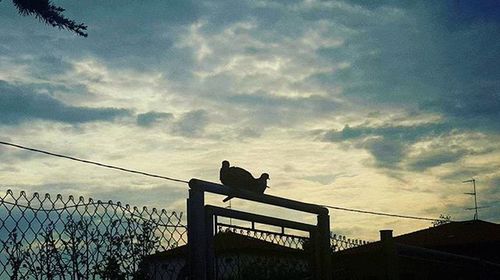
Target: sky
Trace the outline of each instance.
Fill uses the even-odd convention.
[[[89,26],[87,38],[43,24],[34,18],[19,15],[10,0],[0,2],[0,140],[181,179],[197,178],[217,182],[221,161],[225,159],[252,172],[256,177],[265,172],[270,174],[268,194],[313,203],[424,217],[450,215],[453,220],[472,220],[473,198],[463,193],[472,191],[472,186],[461,182],[472,177],[477,178],[478,204],[489,208],[480,209],[479,219],[500,223],[500,5],[496,0],[402,1],[391,0],[218,1],[104,1],[53,1],[66,9],[65,16]],[[188,185],[109,170],[0,146],[0,194],[9,188],[19,191],[70,194],[185,212]],[[330,210],[332,231],[354,238],[377,240],[380,229],[393,229],[396,235],[432,226],[430,222],[382,217]],[[232,208],[314,223],[314,218],[307,215],[233,199]],[[222,197],[208,195],[207,203],[223,206]]]

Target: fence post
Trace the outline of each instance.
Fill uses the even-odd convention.
[[[206,261],[207,251],[207,239],[208,233],[206,232],[204,198],[204,192],[199,190],[189,189],[189,197],[187,205],[188,219],[187,223],[188,233],[188,263],[190,279],[193,280],[206,280],[207,274],[207,265]]]
[[[310,232],[310,236],[311,256],[310,254],[311,259],[311,263],[313,266],[311,267],[314,279],[321,279],[322,270],[321,269],[322,264],[321,257],[321,247],[319,235],[320,235],[318,230],[316,227],[316,229]]]
[[[332,280],[331,260],[330,237],[330,219],[327,211],[326,213],[322,213],[317,216],[318,232],[316,242],[318,243],[320,252],[320,274],[318,279],[325,280]]]
[[[384,268],[385,272],[385,279],[392,280],[397,280],[399,275],[398,274],[398,266],[397,262],[398,260],[396,252],[395,243],[393,238],[393,234],[392,230],[380,230],[380,236],[382,248],[382,252]]]
[[[216,259],[215,256],[215,242],[214,238],[215,228],[214,229],[215,217],[213,212],[205,206],[206,223],[207,243],[207,247],[206,245],[207,251],[207,280],[215,280],[216,275],[215,274]]]

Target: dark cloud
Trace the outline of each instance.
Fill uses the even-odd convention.
[[[146,113],[140,114],[137,115],[137,124],[140,126],[145,127],[149,127],[157,123],[162,121],[172,119],[174,114],[162,112],[151,111]]]
[[[369,0],[345,0],[344,2],[355,5],[357,5],[371,9],[374,9],[382,7],[391,7],[389,6],[396,7],[401,7],[405,6],[410,5],[412,1],[408,1],[388,0],[373,1]]]
[[[461,149],[455,150],[450,149],[446,150],[435,150],[422,154],[411,160],[408,166],[411,170],[418,171],[423,171],[429,168],[441,165],[446,163],[455,162],[468,155],[471,154],[471,151],[466,149]]]
[[[440,138],[457,135],[464,133],[481,131],[480,126],[473,128],[467,128],[459,123],[444,122],[440,123],[426,123],[402,126],[404,125],[389,124],[378,126],[361,125],[352,127],[347,125],[341,130],[321,131],[323,141],[352,144],[355,148],[363,148],[370,152],[375,158],[377,165],[385,167],[395,167],[404,161],[409,160],[398,167],[405,167],[413,171],[423,171],[429,168],[441,165],[447,163],[455,162],[467,156],[485,154],[494,152],[495,148],[491,147],[482,147],[466,148],[457,144],[447,144],[441,143]],[[409,158],[408,153],[411,147],[418,142],[438,140],[438,143],[430,146],[416,155]]]
[[[65,14],[70,18],[85,22],[88,26],[89,37],[84,39],[39,23],[31,17],[20,17],[11,3],[4,1],[0,13],[1,22],[4,27],[0,33],[9,42],[3,51],[4,55],[13,56],[31,54],[50,53],[76,59],[95,57],[103,61],[111,68],[132,67],[138,69],[156,69],[161,66],[174,66],[165,68],[174,71],[176,67],[170,63],[175,60],[181,60],[184,66],[192,65],[190,56],[185,56],[182,50],[176,50],[174,44],[179,35],[186,31],[182,27],[196,21],[200,16],[200,5],[192,1],[175,1],[166,1],[130,2],[125,5],[119,1],[106,1],[106,3],[99,1],[69,2],[64,4]]]
[[[444,123],[424,123],[426,124],[410,125],[406,126],[389,124],[382,126],[366,126],[362,125],[354,127],[347,125],[340,131],[335,130],[327,131],[324,135],[324,140],[334,142],[362,139],[372,136],[379,136],[385,138],[383,139],[398,141],[414,143],[422,139],[436,137],[448,134],[454,129],[450,124]]]
[[[378,166],[385,167],[392,167],[396,165],[403,159],[407,149],[408,145],[401,141],[393,139],[379,138],[375,138],[373,139],[369,139],[363,142],[362,146],[370,152],[374,157]]]
[[[369,126],[363,125],[352,127],[346,125],[341,131],[333,130],[324,133],[323,140],[333,142],[342,142],[353,143],[355,147],[366,149],[374,156],[377,165],[383,167],[393,167],[397,166],[407,157],[407,153],[410,147],[414,144],[425,140],[432,139],[452,134],[454,129],[450,124],[442,123],[427,123],[423,124],[405,126],[388,124],[384,126]],[[465,151],[456,151],[456,155],[447,154],[429,153],[415,159],[409,166],[411,169],[420,171],[430,167],[457,160],[466,154]]]
[[[396,106],[410,110],[416,109],[424,113],[439,113],[448,121],[465,129],[480,129],[486,132],[499,133],[500,129],[498,120],[500,116],[500,67],[500,41],[495,38],[500,37],[500,22],[491,15],[500,13],[500,4],[493,5],[491,1],[485,0],[477,1],[479,7],[471,7],[476,4],[460,3],[459,11],[453,8],[454,1],[445,1],[431,5],[424,4],[400,5],[396,4],[403,1],[362,1],[346,1],[362,8],[376,9],[362,17],[363,25],[355,27],[356,33],[346,37],[343,45],[333,48],[320,48],[317,52],[318,56],[333,63],[345,61],[351,66],[329,73],[317,74],[310,78],[325,87],[338,86],[343,87],[345,97],[355,102],[372,103],[377,105]]]
[[[8,125],[15,125],[27,121],[39,119],[41,120],[54,121],[74,124],[98,121],[112,121],[119,117],[128,116],[131,114],[129,110],[114,108],[96,108],[73,106],[64,103],[47,94],[36,93],[26,86],[18,86],[12,85],[4,81],[0,81],[0,115],[1,113],[0,123]]]
[[[175,122],[173,128],[173,132],[182,136],[189,137],[195,137],[203,135],[205,131],[205,127],[207,126],[209,121],[208,114],[205,110],[196,110],[185,113],[180,119]]]
[[[96,57],[107,67],[161,70],[177,92],[196,92],[195,99],[217,99],[217,106],[225,102],[254,127],[270,125],[286,126],[313,118],[332,118],[348,104],[373,107],[383,112],[395,108],[416,111],[423,115],[430,113],[442,116],[441,122],[407,126],[392,123],[377,127],[363,125],[324,132],[325,141],[352,143],[369,151],[381,166],[399,165],[410,147],[420,141],[457,133],[472,131],[494,134],[500,132],[500,74],[499,7],[494,0],[479,0],[472,4],[462,1],[443,1],[432,5],[408,1],[386,0],[381,1],[347,0],[337,3],[322,1],[306,4],[296,1],[276,1],[257,4],[253,1],[158,1],[126,3],[92,1],[65,3],[68,17],[85,22],[89,27],[89,38],[84,39],[59,32],[17,15],[10,3],[3,3],[7,8],[0,12],[3,29],[0,34],[8,43],[0,43],[0,53],[6,56],[27,57],[23,64],[35,65],[34,76],[63,73],[69,68],[66,58]],[[195,69],[210,72],[215,66],[226,65],[231,55],[241,55],[242,51],[245,55],[267,60],[280,55],[291,65],[302,63],[304,67],[314,64],[330,70],[312,71],[311,76],[292,85],[294,89],[323,89],[326,95],[313,94],[308,97],[289,97],[268,94],[264,85],[254,92],[240,92],[241,84],[263,77],[252,74],[241,80],[228,71],[199,81],[192,73]],[[42,104],[55,104],[55,116],[49,116],[32,108],[25,112],[26,118],[41,118],[71,122],[93,121],[91,116],[103,120],[119,115],[113,108],[94,109],[68,106],[47,95],[35,95]],[[307,40],[305,36],[320,24],[326,28],[318,33],[322,39],[331,39],[340,43],[312,46],[317,51],[303,62],[286,50],[273,47],[290,41]],[[202,134],[209,121],[205,110],[190,112],[171,122],[170,131],[188,137]],[[444,155],[436,151],[428,151],[408,164],[409,169],[419,170],[460,159],[462,153]],[[199,23],[199,34],[213,52],[202,63],[196,60],[196,47],[184,45],[180,39],[187,40],[192,23]],[[236,34],[244,33],[246,39],[240,50],[228,48],[223,39],[210,40],[240,22],[248,23],[251,28],[230,30]],[[167,113],[149,112],[137,116],[137,125],[145,127],[172,116]],[[254,130],[238,130],[242,137],[256,137],[261,133]],[[342,95],[333,98],[329,95],[333,87],[342,89]],[[24,118],[16,115],[9,122],[19,122]],[[210,91],[219,92],[215,94],[202,94]]]

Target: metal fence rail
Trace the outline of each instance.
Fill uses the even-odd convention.
[[[187,239],[186,227],[181,222],[183,213],[169,212],[164,210],[132,207],[117,202],[78,198],[71,196],[65,198],[60,195],[52,196],[48,194],[42,195],[35,193],[30,196],[23,192],[16,194],[8,189],[0,198],[0,279],[116,279],[149,279],[143,261],[145,257],[156,252],[165,251],[186,243]]]
[[[248,227],[240,226],[232,224],[221,223],[217,223],[217,232],[231,232],[242,235],[265,241],[271,243],[290,248],[297,249],[302,249],[309,239],[308,237],[299,235],[289,234],[282,232],[276,232],[268,230],[259,229],[254,227]]]

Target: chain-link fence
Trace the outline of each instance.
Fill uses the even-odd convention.
[[[183,214],[164,210],[133,207],[116,202],[62,196],[36,193],[29,195],[24,192],[17,193],[7,190],[0,198],[0,280],[63,279],[79,280],[98,279],[186,279],[188,271],[187,260],[187,230],[182,221]],[[221,220],[216,223],[215,247],[217,279],[312,279],[311,272],[312,246],[307,232],[294,231],[286,228],[271,228],[261,225],[257,227],[251,221],[244,225]],[[349,239],[344,236],[331,234],[331,247],[334,252],[366,244],[365,241]]]
[[[280,232],[272,231],[270,230],[258,229],[254,227],[248,227],[240,226],[232,224],[221,223],[217,223],[217,232],[230,232],[255,239],[261,240],[266,242],[278,245],[284,247],[295,249],[304,249],[304,246],[310,238],[304,235],[299,235],[289,234],[284,232],[285,228]]]
[[[278,231],[256,228],[254,222],[248,227],[218,222],[216,224],[215,246],[216,260],[216,279],[230,280],[263,279],[261,280],[282,279],[312,279],[311,263],[311,259],[309,248],[309,236],[286,233],[283,227]]]
[[[311,272],[312,249],[309,236],[285,233],[286,228],[281,228],[277,231],[258,229],[253,224],[246,226],[217,222],[216,248],[217,252],[216,261],[216,271],[217,279],[312,279]],[[342,235],[331,233],[331,251],[336,252],[367,244],[367,241],[348,238]]]
[[[304,245],[306,246],[309,239],[308,237],[298,235],[286,234],[283,232],[275,232],[263,230],[258,230],[254,228],[242,227],[237,225],[233,225],[221,223],[218,223],[218,231],[221,232],[228,231],[266,241],[286,247],[304,250]],[[364,245],[369,243],[369,241],[358,239],[352,239],[343,235],[331,233],[330,236],[332,252],[336,252]]]
[[[330,235],[331,247],[334,253],[335,252],[341,251],[343,250],[352,248],[367,244],[370,242],[358,239],[352,239],[348,238],[345,236],[337,234],[331,233]]]
[[[150,279],[151,267],[146,267],[144,261],[146,257],[156,252],[167,251],[186,243],[187,239],[186,227],[181,222],[183,213],[169,212],[163,210],[133,207],[112,201],[105,202],[98,200],[70,197],[34,194],[29,196],[24,192],[16,194],[9,190],[0,197],[0,280],[7,279],[13,280],[22,279],[79,279]]]

